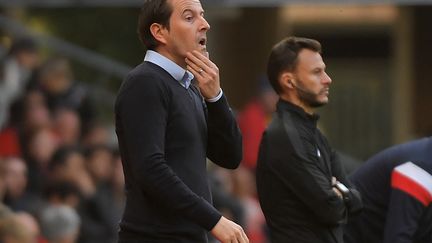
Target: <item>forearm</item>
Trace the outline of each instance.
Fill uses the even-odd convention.
[[[242,137],[236,121],[228,104],[226,97],[223,95],[217,102],[211,103],[207,102],[208,116],[208,142],[207,155],[210,160],[223,167],[232,169],[237,168],[242,158]]]

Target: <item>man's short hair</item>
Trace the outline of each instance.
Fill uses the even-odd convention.
[[[158,41],[154,37],[150,31],[150,26],[154,23],[162,24],[161,25],[169,30],[169,21],[173,10],[171,4],[168,3],[169,0],[145,0],[140,12],[138,22],[138,28],[137,33],[138,31],[139,38],[144,45],[145,45],[148,50],[154,50],[158,45]]]
[[[36,53],[38,50],[38,46],[36,42],[33,38],[29,37],[22,37],[15,40],[14,41],[11,46],[9,50],[9,55],[15,55],[21,52],[34,53]]]
[[[294,37],[288,37],[273,46],[268,60],[267,69],[267,74],[270,82],[275,91],[279,94],[282,92],[282,88],[279,82],[279,78],[280,74],[284,71],[294,71],[297,65],[299,52],[304,49],[308,49],[317,52],[321,53],[321,44],[317,40],[292,36]]]

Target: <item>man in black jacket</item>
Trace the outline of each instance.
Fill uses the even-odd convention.
[[[119,91],[115,106],[116,120],[116,129],[125,176],[127,200],[124,215],[120,224],[119,243],[144,242],[207,242],[206,232],[210,230],[213,236],[223,242],[248,242],[246,235],[240,226],[222,216],[213,206],[207,178],[206,165],[206,157],[223,167],[232,169],[237,167],[241,159],[241,135],[226,98],[220,88],[218,67],[208,59],[206,48],[206,33],[210,27],[204,17],[204,12],[199,0],[146,0],[140,14],[138,31],[142,41],[148,49],[143,63],[139,65],[128,74]]]
[[[325,138],[317,128],[318,115],[314,114],[314,109],[327,103],[331,79],[325,71],[325,65],[320,54],[321,50],[320,43],[312,39],[289,37],[276,44],[273,48],[268,61],[268,76],[273,87],[280,97],[277,107],[277,111],[271,123],[264,133],[261,143],[257,167],[257,183],[259,199],[269,227],[272,242],[281,243],[287,242],[306,243],[343,243],[343,237],[341,225],[346,221],[348,215],[361,208],[361,200],[358,192],[350,187],[338,157]]]

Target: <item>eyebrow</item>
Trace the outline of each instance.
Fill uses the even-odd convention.
[[[188,7],[182,11],[182,15],[183,14],[186,12],[190,12],[194,13],[195,12],[192,8]],[[205,12],[204,9],[201,9],[199,12],[199,14],[203,14]]]

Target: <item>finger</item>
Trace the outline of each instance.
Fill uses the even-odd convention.
[[[201,69],[202,70],[204,71],[204,69],[196,64],[196,63],[193,62],[189,59],[187,58],[185,59],[186,61],[187,66],[191,69],[190,71],[192,70],[198,73],[202,73]]]
[[[210,72],[212,70],[210,69],[214,69],[216,65],[208,59],[209,58],[205,56],[201,53],[197,51],[194,51],[187,55],[188,60],[189,59],[193,62],[198,66],[205,70],[206,72]]]
[[[200,68],[195,65],[193,68],[191,65],[194,65],[192,64],[190,65],[187,65],[187,70],[191,72],[197,79],[199,81],[198,79],[200,79],[204,77],[205,76],[203,76],[205,72],[204,70]]]
[[[249,241],[247,236],[243,229],[241,231],[241,241],[240,242],[248,243]]]
[[[207,72],[211,71],[210,70],[210,67],[209,67],[202,61],[194,55],[191,53],[189,53],[187,54],[186,63],[189,65],[196,71],[203,70]]]

